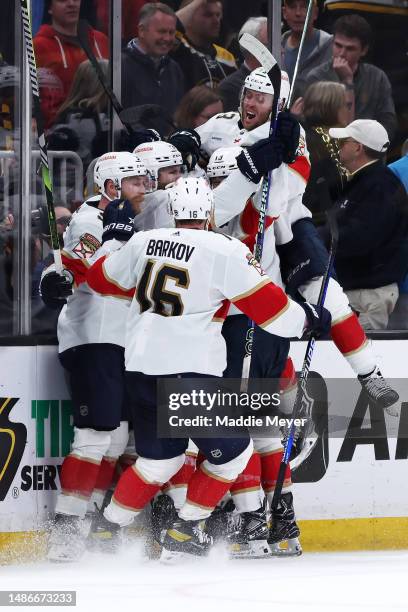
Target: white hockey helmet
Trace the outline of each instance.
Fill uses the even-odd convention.
[[[162,141],[156,141],[152,142],[143,143],[134,149],[133,153],[139,157],[156,180],[158,179],[159,169],[175,166],[183,166],[183,160],[181,154],[175,146],[169,143]]]
[[[231,146],[229,147],[219,147],[211,156],[206,171],[209,178],[227,177],[234,170],[238,168],[236,159],[243,149],[239,146]]]
[[[144,176],[148,179],[148,172],[146,166],[134,153],[124,152],[109,152],[99,157],[95,165],[94,172],[94,180],[101,194],[109,199],[105,191],[105,184],[108,179],[113,181],[118,192],[118,197],[120,197],[122,179],[135,176]]]
[[[259,67],[254,70],[245,78],[244,85],[244,89],[248,89],[263,93],[267,93],[273,95],[274,91],[273,86],[266,71],[264,67]]]
[[[181,177],[168,189],[169,197],[169,214],[173,217],[175,221],[182,220],[210,220],[214,202],[214,195],[206,178],[202,177],[195,178],[191,177],[185,178]]]
[[[240,98],[240,113],[242,116],[242,104],[246,88],[252,90],[262,93],[274,94],[274,90],[265,68],[259,67],[254,70],[246,77]],[[287,72],[281,70],[281,81],[279,101],[278,106],[278,110],[281,111],[286,103],[288,99],[290,91],[290,81]]]

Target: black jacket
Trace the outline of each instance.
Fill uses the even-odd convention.
[[[338,280],[345,290],[377,288],[396,282],[400,282],[408,269],[408,197],[400,180],[386,167],[379,160],[357,171],[347,185],[342,198],[337,204],[338,210],[337,216],[339,231],[339,240],[335,263]],[[324,233],[328,242],[328,230],[325,226]]]
[[[156,63],[147,55],[138,50],[131,40],[122,53],[122,104],[124,108],[146,104],[157,104],[163,106],[169,114],[173,114],[185,92],[185,84],[182,72],[177,63],[168,56],[164,56]]]

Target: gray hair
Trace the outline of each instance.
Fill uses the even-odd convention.
[[[258,17],[252,17],[247,20],[243,25],[239,31],[238,38],[240,38],[242,34],[246,33],[250,34],[259,40],[259,34],[263,25],[267,23],[267,17],[260,16]],[[244,49],[240,47],[243,57],[248,57],[248,52]]]
[[[166,14],[172,17],[177,21],[177,17],[174,11],[167,5],[161,2],[152,2],[144,5],[141,9],[139,13],[139,18],[138,25],[146,25],[155,14],[159,12]]]

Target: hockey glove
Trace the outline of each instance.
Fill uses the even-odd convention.
[[[153,142],[160,141],[161,137],[158,131],[154,129],[150,129],[140,128],[131,132],[130,137],[131,147],[135,148],[141,144],[149,142]]]
[[[106,208],[103,215],[103,225],[102,244],[110,240],[115,239],[124,242],[128,241],[134,233],[133,221],[135,214],[129,201],[127,200],[113,200]]]
[[[260,140],[254,144],[244,149],[237,158],[237,165],[242,174],[249,180],[257,184],[264,175],[280,166],[283,160],[283,145],[273,134],[271,137]]]
[[[306,322],[305,331],[306,337],[310,337],[312,335],[316,338],[318,338],[329,334],[331,327],[331,313],[325,308],[310,304],[307,302],[300,302],[299,304],[305,311],[307,321]]]
[[[300,132],[300,125],[297,119],[289,111],[284,111],[278,114],[275,132],[275,138],[282,144],[283,150],[283,162],[289,164],[294,162],[296,158],[296,154],[299,146]]]
[[[201,138],[195,130],[185,129],[183,130],[179,130],[175,132],[168,138],[168,142],[176,147],[182,155],[183,161],[187,168],[188,172],[192,171],[195,167],[200,157]]]
[[[66,298],[73,294],[72,287],[73,281],[72,277],[68,271],[64,270],[64,275],[61,275],[54,271],[48,273],[43,276],[40,282],[40,286],[39,288],[41,297],[45,305],[52,309],[56,310],[62,307],[66,302]]]

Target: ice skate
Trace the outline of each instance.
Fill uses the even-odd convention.
[[[112,554],[118,551],[122,543],[122,530],[118,524],[110,522],[104,517],[102,509],[98,510],[93,514],[90,532],[87,539],[86,545],[89,550]]]
[[[268,534],[268,529],[266,513],[266,504],[264,503],[258,510],[239,514],[235,531],[227,536],[231,558],[262,558],[266,556],[270,556],[270,550],[267,542]]]
[[[150,526],[145,544],[145,553],[149,558],[156,559],[160,557],[162,546],[167,530],[178,518],[177,512],[175,508],[174,503],[171,497],[165,494],[161,494],[152,502],[150,516]]]
[[[74,562],[79,560],[85,551],[86,547],[86,534],[84,529],[83,520],[77,516],[60,514],[56,514],[53,526],[52,527],[48,546],[47,559],[56,562]]]
[[[363,376],[359,374],[358,379],[368,399],[380,407],[391,416],[399,416],[399,411],[397,402],[399,401],[399,395],[396,391],[392,389],[388,383],[383,377],[378,367],[378,365],[371,373]]]
[[[164,537],[163,546],[160,558],[160,562],[170,564],[194,557],[206,556],[213,543],[213,539],[203,529],[203,521],[188,521],[178,518],[167,531]]]
[[[272,556],[297,556],[302,554],[302,549],[299,540],[300,531],[295,520],[295,515],[293,507],[293,496],[291,492],[282,494],[277,510],[272,511],[272,523],[267,540],[270,548]]]
[[[235,506],[233,500],[229,499],[226,503],[218,506],[214,509],[210,516],[206,521],[205,530],[208,535],[212,537],[214,542],[225,539],[230,533],[235,533],[237,526],[237,521],[239,520],[239,516],[235,511]]]

